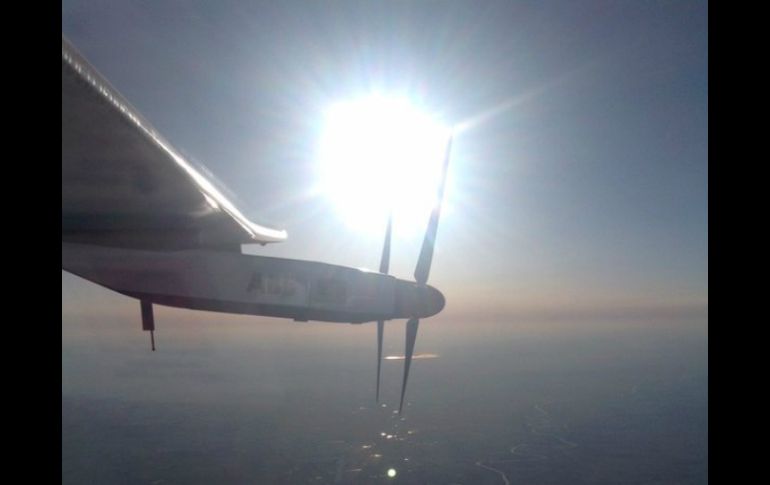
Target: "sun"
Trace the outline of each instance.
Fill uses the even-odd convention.
[[[436,117],[418,108],[406,98],[380,95],[373,95],[334,104],[328,110],[325,117],[319,152],[320,189],[333,203],[339,216],[353,229],[368,232],[382,232],[391,211],[394,219],[394,234],[409,236],[423,231],[431,210],[437,202],[437,191],[445,148],[451,130]]]

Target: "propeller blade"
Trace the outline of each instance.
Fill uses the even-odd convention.
[[[389,270],[390,252],[392,229],[392,223],[393,215],[391,211],[389,216],[386,231],[380,266],[380,273],[387,274]],[[377,342],[378,349],[377,352],[377,370],[376,393],[376,401],[379,402],[380,380],[381,371],[382,351],[384,328],[384,321],[380,319],[377,323],[377,333],[378,331]]]
[[[377,322],[377,347],[378,345],[377,354],[377,370],[376,393],[376,401],[379,402],[380,384],[381,367],[382,355],[382,351],[384,328],[384,321],[381,320]]]
[[[385,236],[385,240],[382,253],[380,267],[379,271],[384,274],[388,274],[389,269],[390,253],[392,226],[393,215],[391,211],[388,220],[387,227]]]
[[[404,372],[399,409],[399,414],[401,414],[403,406],[405,394],[410,367],[412,361],[419,323],[419,319],[413,318],[406,323],[406,347]]]
[[[437,202],[432,211],[417,264],[415,270],[414,275],[416,282],[423,285],[427,282],[431,266],[437,230],[443,197],[448,166],[453,137],[451,135],[447,142],[438,193],[438,197]]]

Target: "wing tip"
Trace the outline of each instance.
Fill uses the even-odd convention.
[[[273,229],[253,223],[250,223],[250,228],[252,233],[252,237],[256,242],[263,243],[277,243],[285,241],[288,238],[288,234],[286,230]]]

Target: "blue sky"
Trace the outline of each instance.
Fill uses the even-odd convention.
[[[288,229],[290,241],[263,249],[260,254],[376,268],[383,238],[345,225],[328,199],[311,191],[317,182],[316,150],[323,111],[329,104],[376,89],[404,93],[449,119],[464,120],[496,107],[507,106],[455,140],[447,197],[431,281],[447,295],[447,315],[483,311],[496,315],[694,308],[707,306],[708,58],[706,2],[304,2],[98,2],[62,1],[62,31],[111,83],[183,153],[206,166],[231,190],[246,216]],[[392,273],[408,278],[419,251],[419,236],[396,236]],[[63,275],[63,286],[86,284]]]

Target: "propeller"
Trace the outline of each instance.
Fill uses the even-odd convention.
[[[390,252],[392,225],[392,211],[389,216],[385,237],[385,240],[380,265],[380,273],[387,274],[389,270]],[[382,356],[382,350],[384,330],[384,320],[377,320],[377,344],[378,348],[377,359],[377,373],[376,396],[376,401],[379,402],[380,380]]]
[[[431,266],[440,214],[444,191],[447,171],[453,137],[450,137],[447,142],[441,177],[437,195],[437,201],[432,210],[418,261],[415,269],[414,276],[417,283],[425,285],[428,279]]]
[[[426,285],[429,276],[433,255],[445,184],[453,137],[451,135],[447,142],[439,187],[438,186],[437,201],[432,210],[419,257],[414,273],[415,281],[422,286]],[[419,318],[410,318],[406,325],[406,348],[403,380],[399,408],[399,416],[402,412],[407,383],[419,325]]]

